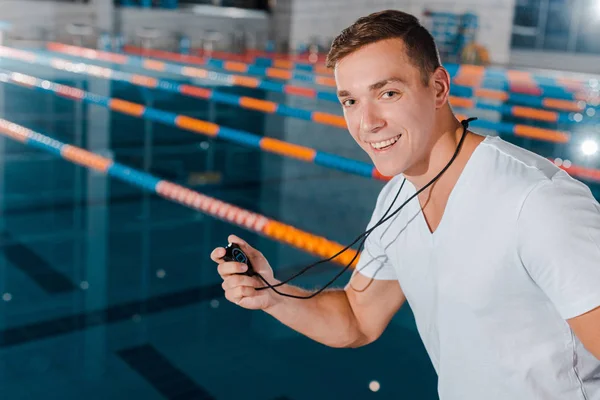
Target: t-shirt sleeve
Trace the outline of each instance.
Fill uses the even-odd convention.
[[[519,253],[524,266],[532,278],[549,298],[564,319],[576,317],[600,306],[600,207],[587,186],[571,177],[562,170],[552,178],[538,183],[524,201],[518,220],[518,239]]]
[[[367,238],[365,242],[358,262],[356,267],[356,271],[369,278],[380,280],[397,280],[396,273],[381,241],[382,226],[374,230]],[[382,190],[378,197],[377,202],[370,221],[367,226],[367,231],[376,225],[383,216],[389,207],[389,203],[391,203],[390,195],[391,189],[395,187],[391,182]],[[396,209],[391,210],[390,214]]]
[[[373,236],[369,236],[366,241],[358,263],[356,267],[357,272],[367,277],[379,280],[396,280],[397,277],[393,267],[388,257],[378,241]]]

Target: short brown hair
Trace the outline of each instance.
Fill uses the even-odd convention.
[[[333,68],[338,61],[362,47],[382,40],[398,38],[402,39],[406,47],[406,52],[411,61],[421,72],[424,84],[427,85],[430,76],[441,64],[439,53],[433,37],[415,16],[398,10],[384,10],[358,19],[353,24],[342,31],[333,41],[326,62],[327,68]]]

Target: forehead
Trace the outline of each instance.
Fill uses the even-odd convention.
[[[348,55],[338,62],[334,70],[334,74],[338,90],[346,90],[352,92],[360,90],[367,90],[369,85],[392,76],[399,77],[409,83],[419,78],[419,71],[410,61],[406,53],[404,44],[401,39],[389,39],[367,45],[359,49]]]

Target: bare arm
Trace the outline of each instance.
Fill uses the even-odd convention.
[[[319,342],[332,347],[357,347],[366,345],[376,340],[383,332],[394,315],[404,303],[405,298],[397,281],[385,280],[372,280],[356,272],[344,290],[340,289],[325,291],[308,300],[280,297],[276,303],[265,311],[289,327]],[[281,287],[281,292],[299,295],[307,295],[311,293],[295,287],[285,285]]]
[[[258,278],[239,274],[246,270],[246,265],[234,262],[224,262],[221,258],[225,253],[224,248],[216,248],[210,257],[219,264],[218,271],[223,279],[222,287],[228,300],[244,308],[259,310],[263,310],[287,326],[316,341],[332,347],[357,347],[371,343],[380,336],[393,316],[406,300],[397,280],[372,280],[356,272],[345,289],[326,290],[309,299],[298,299],[282,296],[269,289],[255,290],[256,287],[263,287],[265,283]],[[273,277],[273,271],[268,262],[262,254],[237,236],[231,235],[228,241],[238,244],[247,255],[257,272],[273,285],[280,283]],[[291,285],[283,285],[277,288],[280,292],[303,296],[312,293]]]
[[[594,355],[600,361],[600,306],[592,311],[571,319],[567,321],[576,335],[580,340],[586,349]]]

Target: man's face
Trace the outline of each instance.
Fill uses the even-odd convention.
[[[445,76],[437,71],[432,77],[428,86],[424,85],[420,71],[408,60],[402,39],[390,39],[377,42],[361,48],[339,61],[335,69],[335,75],[338,91],[338,95],[350,133],[355,140],[370,157],[378,170],[385,176],[394,176],[401,173],[410,174],[420,170],[428,163],[429,154],[435,140],[432,136],[434,129],[436,111],[443,103],[443,87],[436,83],[436,79]]]

